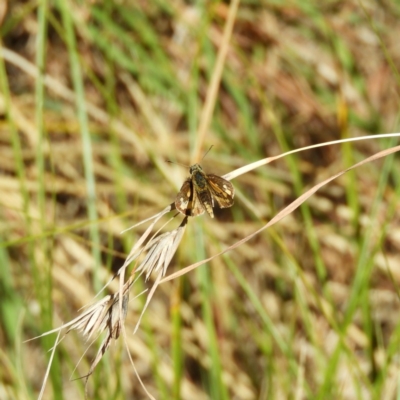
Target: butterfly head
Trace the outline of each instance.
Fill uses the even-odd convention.
[[[202,167],[198,164],[195,164],[190,167],[190,174],[192,175],[196,172],[203,172],[203,171]]]

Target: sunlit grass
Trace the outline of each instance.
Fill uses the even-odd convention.
[[[166,164],[166,159],[189,165],[200,147],[202,155],[211,145],[215,146],[202,162],[206,171],[221,175],[256,160],[315,143],[370,134],[399,131],[396,34],[400,6],[337,1],[320,4],[308,1],[240,4],[216,96],[209,95],[211,82],[220,80],[215,72],[229,11],[229,3],[184,4],[173,2],[59,2],[8,2],[8,15],[0,30],[2,45],[15,54],[0,62],[0,213],[1,217],[0,274],[1,374],[0,389],[9,399],[37,398],[54,338],[21,344],[25,340],[77,318],[79,308],[92,301],[96,292],[123,265],[125,256],[147,228],[141,226],[120,236],[120,231],[154,214],[172,202],[188,171],[183,166]],[[131,299],[155,282],[140,280],[133,286],[126,322],[127,345],[139,374],[150,393],[157,399],[383,399],[399,398],[400,311],[398,262],[399,198],[399,166],[395,154],[357,169],[324,187],[292,214],[256,237],[180,279],[159,285],[134,336],[134,331],[146,298]],[[234,179],[236,192],[234,208],[217,212],[214,221],[206,215],[191,220],[166,275],[221,251],[260,228],[289,203],[317,183],[381,150],[397,145],[395,138],[332,146],[292,155]],[[69,381],[87,373],[99,347],[88,350],[75,373],[73,369],[87,348],[84,338],[72,333],[58,346],[44,398],[84,398],[84,381]],[[118,339],[89,378],[89,398],[144,398],[144,393]],[[114,282],[96,301],[119,291],[118,283]],[[197,132],[204,122],[205,142]],[[209,101],[211,114],[203,113]],[[24,66],[19,56],[31,63]]]

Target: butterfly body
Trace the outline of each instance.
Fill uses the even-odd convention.
[[[225,179],[219,176],[212,174],[206,174],[199,164],[195,164],[189,168],[191,176],[184,182],[175,200],[175,205],[178,211],[185,215],[192,216],[197,216],[203,214],[205,210],[214,219],[213,207],[215,199],[221,209],[233,206],[234,190],[233,185]]]

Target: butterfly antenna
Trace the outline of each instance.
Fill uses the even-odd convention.
[[[190,167],[184,164],[178,163],[179,162],[174,162],[170,160],[166,160],[166,162],[172,164],[176,164],[182,166],[186,168],[190,168]]]
[[[166,160],[167,163],[176,164],[187,168],[191,168],[190,167],[184,164],[178,163],[179,162],[174,162],[170,160]],[[200,161],[201,162],[210,151],[212,149],[213,145],[210,146],[210,147],[204,155]]]
[[[213,145],[210,146],[210,147],[204,155],[201,160],[201,162],[210,151],[212,149]]]

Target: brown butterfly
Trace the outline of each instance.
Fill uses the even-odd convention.
[[[214,218],[213,208],[215,199],[221,209],[231,207],[234,203],[234,187],[229,181],[219,176],[212,174],[206,174],[199,164],[195,164],[190,167],[190,172],[191,176],[185,181],[176,197],[175,202],[176,209],[183,214],[192,217],[200,215],[206,210],[209,215]]]

